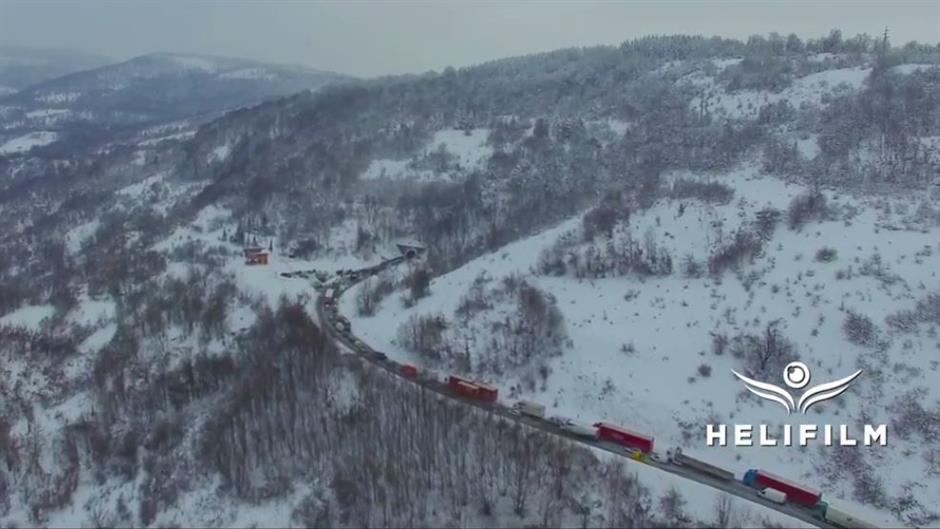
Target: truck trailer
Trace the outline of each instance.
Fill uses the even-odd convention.
[[[521,414],[543,419],[545,415],[545,406],[531,401],[521,400],[516,402],[514,408]]]
[[[491,402],[496,401],[498,396],[498,390],[488,385],[468,380],[458,376],[450,375],[447,381],[448,387],[458,394],[475,399]]]
[[[654,438],[646,435],[634,432],[619,426],[604,422],[598,422],[593,425],[597,430],[598,437],[603,440],[640,450],[641,452],[648,453],[652,452],[654,444]]]
[[[858,516],[842,509],[837,508],[830,505],[824,501],[820,501],[816,509],[822,519],[838,527],[846,529],[878,529],[878,526],[864,520]]]
[[[785,493],[789,501],[795,503],[809,507],[815,507],[820,501],[822,496],[820,492],[805,486],[799,485],[790,481],[758,469],[749,469],[744,475],[742,482],[746,485],[759,489],[770,488]]]
[[[667,450],[667,460],[677,465],[689,467],[726,482],[734,480],[734,473],[691,456],[684,453],[681,448]]]

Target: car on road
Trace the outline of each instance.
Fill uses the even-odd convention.
[[[387,361],[388,357],[384,352],[378,351],[374,351],[373,350],[372,355],[375,359],[382,361]]]
[[[765,488],[758,491],[757,495],[767,500],[777,504],[785,504],[787,500],[787,494],[781,491],[771,488]]]

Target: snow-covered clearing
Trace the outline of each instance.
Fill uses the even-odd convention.
[[[907,75],[917,72],[919,72],[940,67],[940,65],[936,64],[902,64],[891,68],[895,71],[902,74]]]
[[[755,118],[762,106],[785,101],[797,109],[806,104],[816,106],[821,105],[825,95],[836,92],[841,89],[859,90],[872,69],[858,67],[829,70],[808,75],[794,80],[791,86],[778,93],[765,91],[747,90],[728,92],[721,86],[715,84],[713,79],[699,73],[688,76],[682,81],[693,83],[705,89],[705,105],[709,111],[731,118]],[[691,103],[691,108],[699,108],[701,99],[697,96]]]
[[[26,116],[31,119],[38,119],[64,115],[70,113],[70,110],[66,109],[44,109],[31,111],[26,113]]]
[[[36,98],[37,101],[49,104],[58,104],[75,102],[82,94],[79,92],[50,92],[45,94],[41,95]]]
[[[403,160],[377,159],[372,161],[361,177],[365,180],[385,179],[398,180],[410,179],[427,180],[432,180],[434,177],[433,172],[416,170],[409,167],[411,160],[409,159]]]
[[[57,132],[47,131],[36,131],[9,140],[0,146],[0,155],[5,154],[26,152],[36,146],[48,145],[56,140],[58,136]]]
[[[804,158],[811,160],[819,154],[820,150],[818,143],[818,134],[810,134],[808,137],[797,140],[797,149]]]
[[[725,59],[716,59],[712,61],[717,69],[722,70],[730,66],[736,65],[742,62],[743,58],[727,58]]]
[[[53,316],[55,309],[52,305],[34,305],[22,307],[1,317],[0,318],[0,325],[15,327],[20,327],[36,331],[40,328],[43,321],[48,318]]]
[[[222,162],[226,160],[229,156],[231,152],[232,144],[226,143],[216,147],[210,152],[209,159],[210,162]]]
[[[270,72],[264,68],[257,68],[245,68],[224,72],[219,75],[220,78],[229,79],[256,80],[272,80],[276,78],[275,74]]]
[[[492,154],[492,149],[486,145],[489,129],[477,128],[468,131],[449,129],[437,131],[427,147],[426,152],[436,149],[443,144],[448,152],[456,156],[463,169],[478,169]]]
[[[186,70],[197,70],[211,73],[215,72],[218,68],[217,64],[212,60],[208,58],[195,56],[175,55],[171,57],[175,64]]]
[[[183,140],[191,138],[195,135],[195,131],[186,131],[167,135],[144,140],[137,144],[141,146],[151,146],[159,143],[163,141],[174,140]]]
[[[145,177],[140,180],[117,191],[118,195],[131,203],[149,208],[160,214],[166,214],[172,206],[182,199],[192,196],[200,191],[210,182],[206,180],[185,182],[167,182],[167,172],[158,172]],[[141,154],[139,150],[134,156],[140,158]]]
[[[452,165],[442,171],[425,167],[415,167],[413,159],[374,159],[361,176],[365,180],[383,179],[420,181],[451,180],[454,174],[482,168],[492,154],[492,148],[486,144],[490,129],[477,128],[467,131],[452,129],[439,130],[425,146],[422,157],[433,156],[435,152],[442,148],[453,158]]]
[[[135,198],[139,198],[148,190],[155,185],[163,182],[166,176],[166,172],[161,172],[145,178],[140,181],[125,187],[117,191],[117,194]]]
[[[84,242],[96,232],[100,224],[99,219],[94,219],[73,228],[65,234],[65,240],[66,246],[70,254],[74,255],[79,252]]]

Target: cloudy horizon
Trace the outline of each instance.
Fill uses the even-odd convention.
[[[940,3],[919,1],[885,3],[807,2],[607,2],[424,2],[246,2],[232,3],[136,2],[64,1],[26,2],[8,0],[0,2],[0,45],[81,51],[120,61],[151,52],[188,53],[235,57],[323,69],[364,77],[440,70],[448,66],[461,67],[496,59],[575,46],[614,45],[633,38],[657,34],[688,34],[746,39],[751,34],[795,33],[804,39],[821,37],[837,27],[846,38],[862,33],[879,36],[886,26],[894,46],[914,40],[933,44],[940,41]]]

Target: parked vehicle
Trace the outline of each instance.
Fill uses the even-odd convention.
[[[785,493],[787,497],[788,501],[809,507],[815,507],[820,501],[822,496],[820,492],[805,486],[800,485],[761,470],[755,469],[749,469],[744,475],[742,482],[746,485],[760,489],[770,488]]]
[[[562,430],[583,438],[594,440],[598,440],[598,433],[596,429],[589,426],[580,424],[568,419],[560,426]]]
[[[619,426],[604,422],[598,422],[593,425],[597,430],[597,434],[600,439],[608,441],[632,448],[635,448],[646,453],[653,451],[654,441],[653,437],[638,433]]]
[[[734,473],[701,460],[690,456],[684,453],[680,447],[673,449],[667,450],[667,460],[672,463],[682,466],[687,466],[701,472],[725,481],[730,481],[734,480]]]
[[[517,411],[522,414],[538,418],[543,418],[545,414],[545,406],[531,401],[521,400],[515,403],[514,408]]]
[[[758,491],[757,495],[763,498],[774,503],[781,504],[786,503],[787,499],[787,494],[781,491],[771,488],[765,488]]]
[[[410,377],[416,377],[418,374],[418,368],[411,364],[403,364],[400,369],[403,376]]]
[[[387,360],[388,358],[386,354],[380,351],[373,351],[372,354],[374,358],[378,360],[383,361]]]

